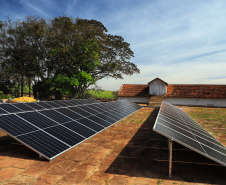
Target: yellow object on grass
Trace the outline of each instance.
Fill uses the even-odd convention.
[[[18,97],[20,98],[15,98],[14,97],[13,102],[19,102],[17,103],[22,102],[33,102],[37,101],[33,98],[29,97]]]

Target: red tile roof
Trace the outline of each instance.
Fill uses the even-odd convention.
[[[124,96],[135,97],[149,97],[149,86],[147,85],[141,85],[127,84],[123,84],[120,89],[118,93],[119,98],[120,97]]]
[[[180,85],[168,85],[167,88],[167,95],[166,93],[165,97],[171,97],[196,98],[226,98],[226,85],[194,85],[182,84]]]

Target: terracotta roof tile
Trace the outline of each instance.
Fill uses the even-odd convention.
[[[167,88],[167,95],[166,93],[165,97],[174,97],[193,98],[226,98],[226,85],[192,85],[184,84],[182,85],[168,85]]]
[[[123,84],[120,89],[118,95],[119,97],[123,96],[138,97],[149,97],[149,86],[147,85],[143,85],[127,84]]]

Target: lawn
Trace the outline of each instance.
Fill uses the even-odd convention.
[[[97,90],[99,91],[92,90],[87,91],[91,94],[92,94],[93,97],[99,99],[114,100],[112,99],[116,100],[117,98],[117,92],[115,91]]]
[[[208,131],[215,137],[221,141],[225,146],[226,144],[226,108],[215,108],[197,107],[180,107],[195,120]]]

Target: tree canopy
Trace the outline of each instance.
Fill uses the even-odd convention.
[[[121,36],[109,34],[106,28],[101,22],[94,20],[89,20],[69,17],[65,16],[56,17],[50,20],[46,20],[42,18],[32,16],[28,16],[23,20],[18,20],[13,22],[9,19],[6,21],[0,21],[0,49],[1,77],[8,80],[21,88],[21,95],[23,95],[23,87],[26,82],[29,86],[33,84],[34,95],[39,94],[40,97],[46,98],[53,96],[60,98],[63,96],[73,97],[78,92],[82,93],[91,85],[96,83],[100,79],[108,77],[123,79],[123,75],[130,75],[140,72],[136,65],[129,61],[134,54],[130,48],[130,44],[124,41]]]

